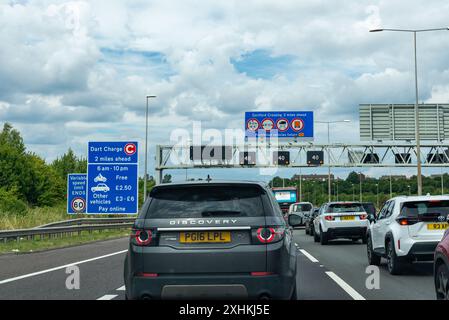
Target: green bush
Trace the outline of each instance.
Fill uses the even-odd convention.
[[[7,215],[18,215],[22,216],[26,215],[27,211],[27,205],[22,200],[18,199],[14,192],[8,191],[4,188],[0,188],[0,214]]]

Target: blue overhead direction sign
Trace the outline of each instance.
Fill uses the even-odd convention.
[[[68,174],[67,181],[67,214],[75,214],[84,213],[86,210],[86,192],[87,178],[87,174]]]
[[[313,140],[314,134],[313,112],[309,111],[276,111],[262,112],[259,111],[255,112],[245,112],[245,137],[257,137],[262,133],[267,135],[272,134],[279,138],[294,138],[302,140]]]
[[[138,214],[138,142],[88,142],[88,163],[87,186],[87,214]]]

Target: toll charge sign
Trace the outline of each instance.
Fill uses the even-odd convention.
[[[314,135],[313,118],[313,112],[309,111],[279,111],[261,112],[245,112],[245,137],[257,137],[262,134],[267,135],[277,135],[278,138],[294,138],[302,140],[313,140]]]
[[[87,214],[136,214],[138,211],[138,142],[89,142],[88,147],[88,163],[87,186]]]
[[[87,174],[68,174],[67,181],[67,214],[76,214],[85,213],[86,209],[86,188]]]

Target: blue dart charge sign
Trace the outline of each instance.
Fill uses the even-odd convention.
[[[274,134],[273,130],[277,130],[277,138],[296,138],[302,140],[313,140],[314,133],[313,120],[313,112],[309,111],[291,111],[281,112],[275,111],[263,112],[257,111],[259,112],[245,112],[245,137],[257,137],[262,133],[267,135]]]
[[[87,208],[86,213],[91,214],[136,214],[138,211],[138,142],[88,142],[88,163],[87,186]]]

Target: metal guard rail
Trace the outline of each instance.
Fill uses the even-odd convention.
[[[43,225],[34,228],[44,228],[62,226],[82,225],[95,224],[110,224],[119,223],[134,222],[136,218],[134,217],[121,217],[117,218],[83,218],[73,219],[55,222]]]
[[[32,240],[35,236],[56,235],[61,235],[71,233],[69,234],[84,231],[94,231],[110,229],[115,229],[130,228],[133,224],[133,222],[126,222],[122,223],[97,224],[89,225],[62,226],[54,227],[36,228],[26,229],[8,230],[0,231],[0,240],[3,240],[5,242],[9,239],[15,239],[19,240],[22,238],[32,238]]]

